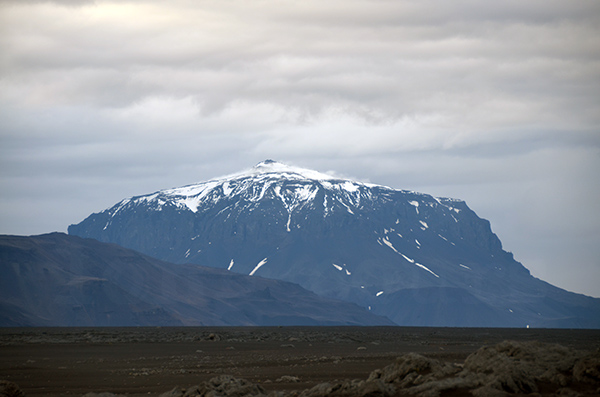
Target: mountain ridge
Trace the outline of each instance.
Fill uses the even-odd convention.
[[[267,160],[247,171],[179,188],[168,189],[123,200],[107,210],[91,215],[80,223],[69,227],[69,233],[116,243],[164,260],[177,263],[190,262],[237,272],[293,282],[322,296],[354,302],[401,325],[512,326],[546,326],[553,324],[600,327],[600,300],[587,300],[582,296],[558,289],[531,276],[530,272],[509,253],[503,250],[500,240],[492,231],[489,221],[480,218],[462,200],[434,197],[430,195],[373,184],[367,184]],[[469,313],[457,324],[455,305],[462,302]],[[423,306],[419,302],[425,291],[440,299]],[[423,313],[416,317],[410,310],[398,310],[412,305],[420,306]],[[548,304],[550,295],[556,303]]]
[[[116,245],[59,233],[52,233],[38,236],[0,236],[0,326],[124,326],[245,325],[392,325],[390,321],[367,312],[355,305],[323,298],[290,283],[236,274],[223,270],[192,265],[178,265],[164,262]]]

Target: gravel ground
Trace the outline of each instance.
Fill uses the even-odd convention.
[[[324,382],[348,379],[367,379],[372,371],[386,367],[404,354],[414,353],[444,362],[461,365],[468,356],[484,346],[492,346],[506,340],[522,342],[536,341],[561,345],[576,350],[591,353],[600,350],[600,330],[506,329],[384,327],[218,327],[146,328],[0,328],[0,379],[16,383],[27,396],[80,396],[89,392],[109,392],[131,396],[157,396],[178,386],[185,389],[223,374],[245,379],[260,386],[268,392],[279,391],[306,390]]]

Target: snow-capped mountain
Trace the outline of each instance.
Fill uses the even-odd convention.
[[[355,302],[402,325],[600,327],[600,300],[566,292],[532,277],[527,270],[502,248],[501,242],[491,230],[489,222],[478,217],[463,201],[357,182],[268,160],[244,172],[183,187],[125,199],[110,208],[69,227],[70,234],[116,243],[164,260],[179,263],[192,263],[227,269],[233,272],[291,281],[321,295]]]

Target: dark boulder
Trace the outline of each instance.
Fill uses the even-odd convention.
[[[18,385],[13,382],[12,382],[5,380],[0,380],[0,397],[24,397],[25,395]]]

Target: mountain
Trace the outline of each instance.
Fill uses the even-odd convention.
[[[391,325],[391,321],[375,315],[353,304],[320,297],[291,283],[237,274],[224,270],[191,265],[179,265],[163,262],[120,246],[58,233],[37,236],[0,236],[0,326],[119,326],[198,325]]]
[[[401,325],[462,326],[600,327],[600,300],[564,291],[535,278],[506,251],[486,220],[479,218],[464,201],[358,182],[268,160],[247,171],[179,188],[168,189],[123,200],[109,209],[91,215],[80,223],[69,227],[69,234],[115,243],[176,264],[188,262],[229,270],[243,274],[293,282],[322,296],[354,302]]]

